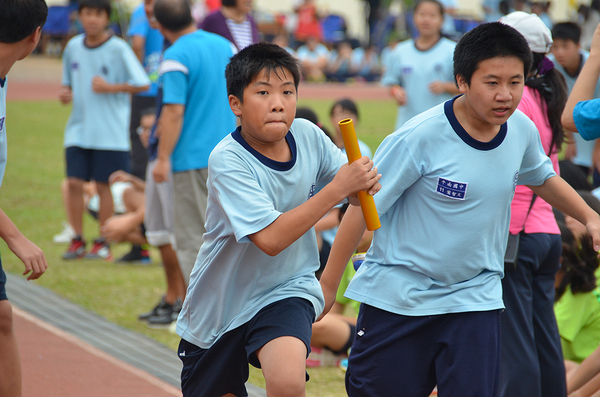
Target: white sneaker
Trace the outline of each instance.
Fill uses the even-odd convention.
[[[53,236],[53,243],[58,244],[66,244],[70,243],[75,236],[75,234],[74,230],[69,223],[62,221],[63,229],[60,233]]]

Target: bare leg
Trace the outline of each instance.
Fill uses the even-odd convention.
[[[302,341],[294,337],[288,336],[283,336],[275,339],[269,342],[257,351],[257,356],[261,364],[263,373],[266,381],[266,389],[268,397],[305,397],[306,347]]]
[[[12,308],[8,300],[2,300],[0,303],[0,390],[0,396],[7,397],[21,397],[22,393],[21,378],[21,367],[17,341],[14,333],[12,315]]]
[[[114,209],[113,206],[113,199],[109,184],[105,183],[96,182],[96,186],[98,193],[99,199],[99,203],[98,219],[101,227],[103,226],[107,219],[109,219],[113,214]]]
[[[76,235],[82,235],[83,231],[83,221],[84,203],[83,192],[84,180],[76,178],[68,178],[66,182],[66,191],[65,202],[68,221],[73,228]]]
[[[165,297],[165,301],[170,304],[173,304],[177,298],[181,298],[182,302],[184,300],[186,293],[186,287],[183,275],[175,252],[170,244],[167,244],[160,247],[159,248],[163,262],[167,285],[167,289]]]

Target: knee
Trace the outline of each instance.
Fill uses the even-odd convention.
[[[7,300],[2,300],[0,303],[0,335],[5,336],[13,334],[13,325],[12,308],[10,304]]]
[[[273,379],[266,380],[267,395],[271,395],[281,397],[297,397],[304,396],[305,390],[305,378],[295,377],[278,376]]]
[[[66,182],[66,190],[71,193],[78,193],[83,192],[84,181],[80,179],[76,178],[68,178]]]

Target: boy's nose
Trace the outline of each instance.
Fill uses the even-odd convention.
[[[279,95],[272,96],[273,100],[271,104],[271,111],[274,112],[282,112],[284,109],[284,107],[282,99]]]

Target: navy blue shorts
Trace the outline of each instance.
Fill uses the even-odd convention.
[[[6,281],[6,275],[2,267],[2,263],[0,258],[0,300],[8,300],[5,287]]]
[[[86,181],[94,180],[94,181],[107,183],[110,175],[117,170],[130,171],[130,166],[131,160],[129,151],[118,151],[87,149],[73,146],[66,148],[65,153],[67,177],[82,179]]]
[[[498,393],[500,361],[500,311],[470,312],[428,316],[402,316],[363,304],[359,312],[356,337],[350,353],[346,378],[346,389],[350,397],[385,397],[395,395],[406,397],[428,397],[437,383],[439,395],[461,397],[496,397]]]
[[[260,369],[260,363],[256,355],[256,351],[272,340],[284,336],[291,336],[300,339],[307,346],[307,358],[310,351],[310,341],[315,312],[311,302],[301,298],[289,298],[270,304],[257,313],[250,321],[243,325],[222,335],[209,349],[203,349],[182,339],[178,349],[178,354],[183,363],[181,381],[183,396],[194,397],[220,397],[226,394],[231,393],[237,396],[248,396],[245,385],[249,375],[248,363]]]

